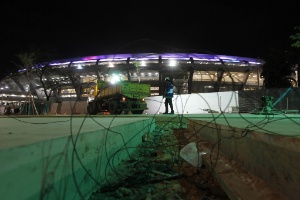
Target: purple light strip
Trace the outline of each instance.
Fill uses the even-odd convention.
[[[140,54],[118,54],[91,56],[77,58],[73,58],[62,60],[52,61],[54,62],[50,64],[52,65],[56,65],[69,64],[72,60],[74,64],[75,63],[78,63],[95,62],[99,59],[99,62],[118,61],[124,61],[130,58],[130,60],[158,60],[160,55],[162,59],[163,60],[167,60],[171,59],[180,60],[190,60],[191,56],[194,60],[205,61],[212,61],[216,62],[222,60],[225,62],[244,62],[246,61],[252,64],[263,64],[264,62],[263,60],[259,59],[244,57],[233,56],[221,55],[208,54],[186,53],[166,53],[160,54],[148,53],[142,53]]]

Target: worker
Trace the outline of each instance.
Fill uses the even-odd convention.
[[[162,114],[174,114],[172,99],[173,97],[173,83],[170,78],[171,77],[166,77],[165,80],[165,89],[164,91],[163,98],[165,98],[165,112]],[[172,112],[168,113],[168,108],[170,106],[171,111]]]
[[[8,115],[12,114],[11,110],[12,108],[10,104],[8,102],[7,105],[5,107],[4,111],[4,115]]]

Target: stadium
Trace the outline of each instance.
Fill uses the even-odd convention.
[[[260,77],[261,67],[265,62],[260,59],[234,56],[192,53],[141,53],[137,54],[121,54],[90,56],[51,61],[47,63],[41,63],[29,68],[21,70],[16,74],[12,74],[1,80],[0,87],[1,100],[2,104],[23,102],[27,100],[29,92],[35,100],[42,101],[47,99],[44,90],[53,90],[50,96],[50,100],[61,102],[68,100],[83,100],[86,98],[90,88],[100,80],[111,82],[115,81],[115,79],[134,82],[147,83],[151,85],[151,96],[162,95],[162,82],[165,76],[169,76],[173,79],[175,88],[174,87],[175,94],[182,94],[203,93],[242,90],[258,90],[262,88],[263,82]],[[51,81],[53,83],[52,87],[47,87]],[[73,72],[70,78],[70,71]]]

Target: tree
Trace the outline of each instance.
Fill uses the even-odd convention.
[[[70,66],[71,66],[70,64],[66,71],[67,74],[71,84],[74,89],[75,89],[77,101],[81,101],[81,93],[82,85],[80,76],[75,73],[71,68]]]
[[[289,37],[293,42],[288,50],[283,51],[278,49],[271,49],[265,57],[265,63],[263,67],[263,71],[260,76],[264,78],[264,86],[267,88],[281,88],[285,87],[296,86],[298,82],[290,76],[297,71],[300,63],[300,52],[299,54],[300,46],[300,26],[293,27],[297,32]],[[299,72],[298,75],[299,76]]]
[[[293,42],[291,46],[295,48],[293,48],[294,50],[293,58],[294,62],[294,70],[298,72],[298,78],[297,76],[298,84],[299,87],[300,74],[299,72],[300,60],[300,26],[296,26],[295,28],[294,26],[295,31],[298,31],[295,34],[290,36],[290,40],[291,38]]]
[[[30,82],[32,75],[32,68],[33,70],[36,63],[36,56],[35,52],[28,52],[26,53],[21,53],[16,55],[17,59],[18,59],[18,63],[16,63],[16,65],[19,69],[24,70],[25,70],[25,73],[28,84],[28,90],[29,102],[32,104],[33,112],[34,113],[38,114],[34,101],[33,96],[31,92],[33,88],[31,88],[31,80]]]
[[[50,101],[49,100],[54,90],[55,91],[56,90],[64,84],[66,84],[62,82],[66,82],[65,79],[69,79],[67,78],[63,79],[65,80],[61,80],[58,78],[57,77],[67,77],[66,72],[60,69],[54,68],[47,64],[48,65],[37,67],[35,68],[35,72],[38,77],[43,89],[43,91],[46,97],[46,101]],[[57,78],[52,79],[52,77],[56,77]],[[51,76],[51,80],[50,78]]]
[[[287,59],[287,52],[282,52],[281,50],[277,49],[270,49],[269,53],[266,55],[265,59],[265,63],[262,67],[263,70],[260,76],[264,78],[264,84],[265,88],[269,89],[272,88],[284,88],[292,86],[292,81],[293,81],[290,76],[291,76],[292,72],[292,66],[288,60]]]
[[[36,114],[38,114],[34,101],[34,99],[32,93],[36,88],[32,88],[31,80],[36,77],[36,74],[40,79],[40,81],[44,90],[47,100],[48,102],[52,90],[50,90],[50,95],[48,92],[47,94],[47,89],[54,88],[53,81],[51,83],[43,79],[44,72],[49,69],[47,66],[44,70],[42,67],[43,65],[36,63],[44,63],[57,57],[55,48],[47,46],[42,46],[30,45],[26,51],[21,52],[15,56],[17,61],[13,61],[14,65],[16,66],[18,70],[23,70],[25,74],[28,83],[28,87],[29,101],[32,105],[32,107],[34,110]],[[12,73],[12,76],[16,75],[16,73]],[[49,67],[50,70],[52,68],[50,67]]]
[[[300,48],[300,32],[300,27],[298,26],[297,26],[293,28],[297,31],[299,31],[299,32],[297,32],[293,35],[290,36],[290,37],[294,42],[291,46],[296,48]]]

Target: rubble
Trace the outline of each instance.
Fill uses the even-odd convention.
[[[179,200],[220,199],[224,200],[229,199],[212,175],[211,171],[203,164],[199,167],[195,167],[183,159],[180,155],[180,150],[189,143],[188,139],[183,137],[180,131],[173,131],[173,129],[180,129],[184,131],[179,124],[167,122],[169,123],[160,123],[156,125],[156,129],[145,137],[144,141],[137,149],[130,159],[124,161],[116,167],[115,173],[108,177],[108,182],[92,194],[89,200],[114,200],[118,199],[127,200],[131,199],[140,200]]]

